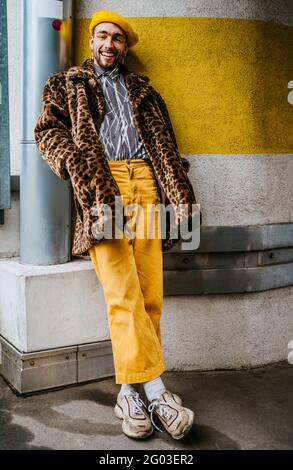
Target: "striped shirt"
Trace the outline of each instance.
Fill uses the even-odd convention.
[[[106,104],[106,113],[100,129],[99,137],[106,155],[109,160],[121,160],[135,158],[149,159],[149,158],[136,129],[134,122],[133,113],[123,75],[119,71],[119,66],[111,70],[108,70],[94,64],[104,95]]]

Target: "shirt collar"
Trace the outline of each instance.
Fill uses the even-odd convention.
[[[94,67],[96,72],[98,76],[98,78],[105,77],[107,77],[113,80],[117,80],[118,79],[120,74],[119,65],[118,65],[113,69],[106,69],[94,63]]]

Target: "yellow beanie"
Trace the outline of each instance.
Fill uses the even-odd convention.
[[[96,25],[104,22],[108,22],[113,23],[119,26],[126,33],[128,46],[131,47],[138,43],[139,37],[134,31],[131,26],[126,19],[115,12],[102,10],[95,13],[92,18],[90,23],[89,30],[91,36],[93,35],[93,31]]]

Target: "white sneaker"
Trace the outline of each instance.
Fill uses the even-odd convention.
[[[185,437],[190,430],[194,421],[194,411],[182,406],[176,399],[178,397],[167,390],[159,398],[152,400],[148,408],[150,415],[151,421],[155,428],[162,432],[162,430],[155,425],[153,418],[154,413],[158,418],[166,430],[174,439],[179,440]]]
[[[116,417],[123,420],[122,425],[122,429],[124,433],[129,437],[136,438],[145,438],[149,436],[153,433],[153,428],[152,423],[146,410],[147,408],[145,404],[141,399],[138,392],[135,392],[130,394],[124,395],[119,392],[114,410]]]

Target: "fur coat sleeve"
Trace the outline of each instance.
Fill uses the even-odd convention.
[[[154,89],[153,90],[154,94],[155,92],[156,99],[160,109],[163,118],[166,124],[166,126],[176,148],[178,151],[178,147],[177,143],[173,126],[170,117],[167,106],[164,100],[160,94]],[[190,164],[188,160],[184,157],[182,157],[179,153],[179,158],[181,159],[186,172],[188,172],[190,168]]]
[[[73,141],[70,130],[71,124],[69,114],[66,103],[66,96],[60,92],[60,85],[59,81],[63,79],[55,75],[49,78],[46,83],[44,88],[42,100],[42,109],[35,127],[35,136],[36,144],[40,152],[42,157],[58,177],[64,180],[69,179],[68,165],[79,154],[79,150]]]

